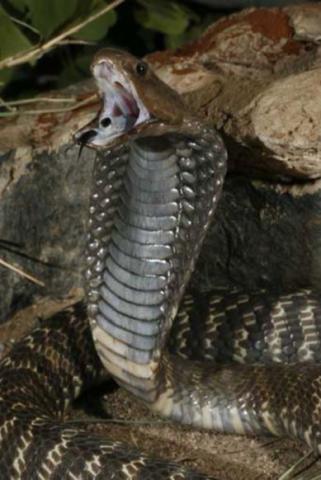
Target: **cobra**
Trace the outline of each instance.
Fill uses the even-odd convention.
[[[312,292],[306,291],[278,298],[264,294],[252,297],[232,292],[227,301],[210,293],[191,298],[185,291],[221,193],[226,169],[226,152],[220,137],[214,129],[192,114],[179,96],[155,76],[149,65],[124,52],[108,49],[98,52],[93,61],[92,70],[102,101],[102,107],[96,119],[74,135],[77,142],[98,150],[93,174],[86,265],[87,304],[78,304],[50,319],[48,323],[17,343],[0,365],[0,469],[3,479],[156,479],[191,480],[210,478],[168,462],[152,459],[117,442],[89,435],[83,426],[62,422],[65,409],[78,394],[100,380],[105,369],[121,385],[162,416],[194,426],[226,432],[285,435],[305,440],[316,452],[321,453],[320,421],[321,375],[311,337],[305,332],[312,315],[318,312],[318,300]],[[268,340],[277,345],[289,324],[297,326],[288,341],[293,343],[292,360],[313,360],[309,363],[290,365],[275,363],[275,360],[287,360],[286,349],[268,348]],[[251,365],[246,363],[255,349],[257,358],[268,363]],[[224,329],[229,334],[230,352],[220,342]],[[275,304],[284,306],[280,325],[280,313],[272,315]],[[195,332],[195,314],[199,320],[199,331]],[[230,364],[235,358],[240,364]]]

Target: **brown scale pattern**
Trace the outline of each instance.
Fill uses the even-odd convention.
[[[185,397],[201,385],[210,389],[222,385],[222,393],[217,402],[236,404],[246,431],[251,432],[255,423],[262,425],[267,414],[277,433],[303,438],[308,426],[308,442],[318,451],[320,433],[319,422],[321,411],[319,399],[321,395],[320,369],[314,362],[282,368],[273,362],[283,360],[286,364],[303,359],[318,363],[320,347],[320,307],[315,294],[308,290],[289,295],[267,295],[264,291],[248,294],[240,292],[224,293],[189,294],[185,296],[173,327],[169,347],[171,352],[185,358],[181,362],[177,357],[174,372],[169,369],[168,375],[178,376],[190,391],[177,391],[176,395]],[[88,325],[86,310],[83,304],[78,304],[52,317],[42,328],[35,330],[16,345],[0,364],[0,462],[1,480],[63,479],[68,478],[104,480],[114,479],[203,479],[208,477],[184,470],[179,466],[151,459],[117,442],[107,440],[99,436],[89,437],[84,427],[63,423],[64,412],[72,400],[83,391],[99,381],[102,374],[102,368],[94,348]],[[195,364],[191,370],[186,363],[186,358],[215,361],[218,366],[205,369]],[[275,351],[266,349],[271,335],[280,348]],[[246,365],[254,359],[262,363],[270,363],[268,367]],[[245,365],[219,366],[237,359]],[[290,334],[288,342],[284,337],[284,327]],[[294,429],[288,426],[289,410]],[[311,326],[316,334],[311,337]]]
[[[233,361],[249,364],[253,363],[270,364],[277,361],[286,364],[301,362],[321,363],[321,306],[318,293],[308,289],[286,294],[261,290],[250,292],[223,290],[204,293],[193,291],[186,294],[174,323],[169,340],[169,347],[170,351],[177,353],[184,358],[203,361],[209,360],[224,364]]]
[[[63,424],[64,413],[71,401],[83,391],[99,381],[103,372],[91,339],[84,304],[77,304],[52,318],[41,328],[35,330],[16,345],[0,364],[0,462],[1,480],[63,479],[68,478],[104,480],[116,479],[200,479],[208,478],[196,473],[186,471],[179,466],[151,459],[117,442],[108,441],[100,436],[89,437],[86,429],[71,423]],[[290,358],[288,354],[288,342],[279,334],[279,339],[284,351],[283,360],[288,362],[300,360],[301,351],[314,362],[319,362],[320,339],[317,345],[311,334],[305,335],[306,324],[314,326],[314,330],[319,339],[320,331],[317,297],[309,290],[286,296],[267,296],[265,291],[249,295],[239,292],[186,295],[173,327],[169,346],[172,353],[180,355],[184,360],[176,359],[174,376],[179,374],[182,384],[187,371],[189,390],[196,390],[200,384],[210,388],[223,385],[221,401],[225,404],[236,402],[241,418],[250,433],[255,422],[262,423],[263,414],[268,414],[278,434],[288,434],[302,438],[309,424],[309,443],[318,451],[320,431],[319,427],[321,387],[319,366],[312,364],[281,368],[272,361],[279,361],[282,353],[266,355],[266,342],[261,339],[262,330],[268,336],[279,332],[271,315],[277,311],[282,326],[287,325],[292,333],[292,343],[295,347]],[[269,367],[263,366],[235,365],[231,368],[218,365],[240,358],[240,344],[245,355],[242,361],[246,363],[256,360],[270,363]],[[217,366],[206,369],[194,365],[193,370],[186,368],[186,358],[217,361]],[[295,431],[287,426],[289,408]],[[245,332],[243,343],[239,341],[239,331]],[[240,309],[237,316],[233,308],[225,309],[228,305]],[[176,395],[187,396],[190,392],[179,391]],[[250,310],[254,316],[254,321],[248,322]],[[246,395],[247,403],[241,402]]]
[[[64,424],[63,419],[65,410],[75,397],[99,381],[102,374],[102,368],[94,348],[88,324],[86,310],[83,304],[79,303],[51,318],[44,327],[37,329],[14,346],[11,351],[0,363],[0,480],[61,480],[65,479],[90,480],[109,480],[113,479],[126,480],[181,480],[185,479],[198,480],[210,478],[167,462],[153,459],[120,443],[97,436],[90,436],[84,427],[70,423]]]

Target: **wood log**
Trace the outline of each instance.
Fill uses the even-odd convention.
[[[250,9],[221,19],[210,27],[199,40],[176,51],[159,52],[149,55],[160,77],[185,97],[191,107],[217,126],[224,134],[230,153],[229,157],[231,169],[257,172],[300,178],[319,178],[321,170],[320,155],[320,138],[318,131],[321,115],[321,103],[314,100],[321,94],[321,56],[318,42],[321,37],[321,6],[317,4],[309,4],[302,6],[294,6],[281,9]]]
[[[213,285],[226,287],[291,289],[301,287],[319,288],[321,283],[321,237],[319,233],[321,218],[321,137],[318,130],[321,116],[321,103],[317,100],[321,92],[321,59],[319,43],[321,36],[321,6],[316,4],[280,8],[249,9],[221,19],[210,27],[196,42],[174,51],[159,52],[148,56],[158,75],[179,92],[191,107],[221,131],[229,151],[229,172],[222,200],[199,262],[195,278],[204,290]],[[13,312],[43,296],[63,296],[73,287],[82,287],[82,252],[84,248],[91,174],[94,153],[88,150],[78,158],[79,149],[73,144],[72,133],[91,119],[98,109],[98,99],[94,99],[88,106],[58,113],[54,111],[32,115],[23,110],[17,115],[0,121],[0,235],[1,257],[22,267],[45,282],[45,287],[36,286],[1,266],[0,296],[1,300],[0,321],[4,321]],[[51,95],[74,96],[79,100],[89,97],[96,90],[90,81]],[[48,109],[47,105],[39,102],[37,109]],[[17,256],[17,250],[24,253],[25,257]]]

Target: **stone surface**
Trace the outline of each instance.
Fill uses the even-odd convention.
[[[282,186],[265,181],[245,178],[241,176],[231,176],[226,182],[222,200],[219,205],[215,221],[206,239],[194,281],[196,285],[201,284],[205,289],[212,286],[235,287],[251,290],[264,287],[269,290],[288,291],[311,286],[317,290],[321,290],[321,237],[320,233],[321,217],[321,183],[317,182],[313,188],[306,186]]]
[[[293,171],[295,175],[311,178],[319,178],[321,163],[321,134],[320,130],[321,118],[321,103],[315,100],[321,97],[321,67],[316,69],[290,76],[275,82],[268,88],[255,98],[251,106],[250,118],[256,139],[262,143],[262,150],[266,149],[274,155],[275,159],[279,160],[283,167],[291,175]]]
[[[64,295],[71,287],[81,285],[82,267],[81,255],[85,244],[85,228],[87,217],[91,173],[94,155],[90,150],[78,160],[78,147],[69,148],[65,146],[53,154],[45,152],[35,154],[23,175],[6,190],[1,199],[0,216],[0,257],[23,268],[45,283],[45,288],[35,285],[1,266],[1,278],[0,287],[1,309],[0,319],[4,320],[9,313],[33,301],[35,296]],[[12,163],[12,155],[1,159],[0,168],[7,168],[6,162]],[[7,250],[20,252],[33,258],[25,258]]]

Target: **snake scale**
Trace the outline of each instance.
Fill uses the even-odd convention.
[[[156,77],[149,65],[124,52],[106,48],[94,57],[92,69],[102,100],[101,110],[97,118],[74,135],[77,143],[97,149],[89,218],[86,266],[87,301],[64,310],[16,344],[0,364],[0,480],[106,479],[198,480],[209,477],[168,462],[151,458],[118,442],[89,435],[84,425],[63,421],[66,408],[82,392],[101,380],[105,369],[124,387],[160,415],[194,426],[228,432],[290,436],[304,440],[317,452],[321,454],[321,382],[320,359],[321,305],[317,295],[308,290],[281,296],[262,291],[251,295],[235,291],[228,294],[191,292],[186,288],[221,193],[226,167],[226,152],[220,137],[213,129],[191,114],[178,95]]]

